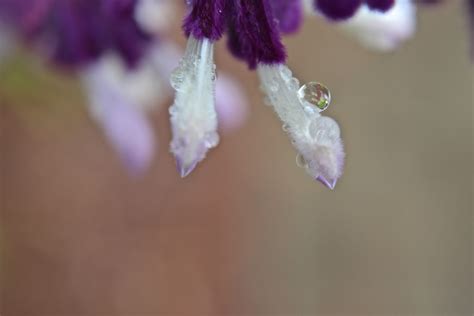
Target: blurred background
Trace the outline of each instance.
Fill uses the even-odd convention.
[[[334,102],[327,112],[341,123],[347,154],[346,172],[333,192],[312,180],[295,164],[295,153],[270,107],[264,106],[256,75],[229,55],[222,40],[217,51],[217,67],[238,77],[251,101],[250,117],[243,128],[222,138],[221,143],[187,179],[180,179],[168,149],[170,134],[168,101],[152,114],[160,145],[151,169],[141,178],[131,178],[123,169],[121,163],[85,110],[85,100],[77,81],[35,63],[27,53],[20,51],[0,68],[1,154],[1,308],[3,316],[30,315],[437,315],[472,315],[472,68],[468,55],[468,34],[461,1],[447,1],[444,5],[420,10],[417,36],[394,54],[382,55],[368,52],[323,21],[307,18],[299,36],[286,38],[290,65],[301,82],[319,80],[331,88]],[[179,20],[174,31],[180,37]]]

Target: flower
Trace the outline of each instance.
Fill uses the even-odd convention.
[[[360,43],[369,48],[380,51],[391,51],[395,49],[404,41],[412,37],[416,27],[416,6],[409,0],[395,0],[393,7],[384,13],[378,11],[372,10],[366,5],[361,6],[353,17],[338,24],[340,27],[349,34],[354,36]]]
[[[152,41],[152,36],[138,25],[134,17],[135,8],[139,1],[134,0],[106,0],[98,1],[76,0],[6,0],[0,4],[0,16],[11,28],[16,30],[17,36],[33,47],[42,56],[46,57],[56,66],[65,70],[67,74],[78,74],[89,100],[88,107],[92,117],[100,126],[109,142],[119,155],[128,171],[134,175],[141,174],[148,166],[154,154],[155,138],[151,124],[146,116],[146,112],[158,98],[163,87],[145,57]]]
[[[300,84],[286,64],[287,52],[280,36],[297,32],[303,21],[303,6],[314,15],[320,16],[349,33],[367,47],[383,51],[392,50],[412,35],[415,28],[415,3],[436,3],[441,1],[430,0],[187,0],[188,10],[182,27],[189,40],[184,53],[163,35],[170,23],[176,1],[166,0],[3,0],[0,4],[0,20],[41,55],[49,58],[53,64],[80,76],[90,101],[89,108],[92,117],[97,121],[125,164],[134,174],[143,172],[151,161],[155,146],[155,135],[146,114],[169,95],[171,86],[175,91],[174,101],[170,109],[172,136],[170,149],[175,157],[180,175],[186,177],[219,141],[218,124],[224,132],[241,125],[246,116],[246,100],[237,83],[225,73],[217,76],[214,54],[214,44],[226,34],[228,47],[231,53],[258,73],[266,102],[273,107],[297,152],[297,164],[302,167],[316,180],[333,189],[342,174],[345,154],[339,124],[321,113],[330,105],[331,97],[329,90],[317,81]],[[474,5],[469,1],[471,15]],[[164,82],[170,76],[170,86]]]
[[[342,173],[344,152],[338,124],[333,120],[319,114],[329,105],[329,100],[318,99],[314,104],[302,97],[299,83],[285,64],[286,52],[281,40],[281,33],[290,33],[296,31],[301,22],[302,5],[300,1],[266,0],[247,1],[241,0],[196,0],[191,3],[191,8],[184,22],[184,30],[189,38],[185,55],[171,80],[176,91],[175,101],[170,110],[173,135],[171,149],[176,158],[179,171],[182,176],[187,176],[206,155],[207,151],[218,144],[216,113],[213,93],[215,88],[215,69],[212,54],[214,42],[220,39],[225,31],[228,35],[228,47],[234,56],[246,62],[250,69],[257,69],[267,99],[282,121],[293,144],[304,160],[306,169],[313,178],[321,181],[332,189]],[[319,108],[319,102],[326,102],[323,108]],[[322,95],[312,95],[317,98]]]
[[[165,19],[173,12],[174,6],[172,1],[164,0],[105,0],[98,1],[78,0],[6,0],[0,4],[0,18],[15,29],[19,36],[36,48],[38,53],[50,59],[55,65],[72,73],[79,74],[89,100],[88,107],[92,118],[96,121],[130,173],[134,175],[142,174],[147,168],[155,152],[156,140],[151,123],[146,114],[171,94],[164,78],[168,78],[172,68],[176,66],[182,53],[165,42],[158,41],[159,33],[164,31],[167,26]],[[242,123],[245,110],[244,102],[224,103],[220,97],[224,117],[223,126],[227,126],[231,129]],[[232,80],[228,79],[222,88],[218,88],[221,95],[233,92],[238,100],[245,100]],[[7,48],[6,31],[1,49]],[[229,118],[227,113],[234,113],[234,118]],[[8,30],[2,26],[2,31]]]

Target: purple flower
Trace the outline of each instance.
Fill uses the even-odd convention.
[[[145,92],[145,98],[142,92],[137,95],[136,86],[141,86],[140,77],[151,79],[146,68],[136,68],[133,72],[134,80],[130,82],[124,72],[125,66],[122,61],[111,56],[106,56],[96,64],[83,70],[81,78],[89,99],[89,109],[91,116],[103,130],[105,136],[116,152],[131,175],[141,175],[148,167],[152,160],[155,150],[155,138],[153,129],[147,117],[142,104],[136,101],[150,99]]]
[[[291,71],[285,66],[286,52],[281,40],[281,33],[295,31],[301,22],[301,5],[300,1],[266,0],[196,0],[191,3],[190,11],[184,21],[184,29],[189,38],[185,55],[171,77],[171,83],[176,92],[174,104],[170,108],[172,131],[171,151],[175,156],[180,174],[186,177],[206,155],[209,149],[217,146],[219,139],[217,132],[217,111],[215,102],[216,76],[213,54],[214,42],[220,39],[226,30],[228,35],[228,45],[234,56],[245,61],[251,69],[257,69],[268,101],[283,122],[296,149],[307,163],[307,171],[314,179],[323,178],[335,184],[342,172],[344,154],[338,124],[333,120],[320,115],[330,102],[326,99],[306,100],[299,92],[306,86],[300,87],[298,80],[291,75]],[[317,99],[323,94],[317,94]]]
[[[129,66],[134,66],[143,55],[150,40],[150,36],[139,27],[134,18],[134,11],[137,0],[3,0],[0,4],[0,17],[15,27],[26,41],[47,51],[53,61],[59,65],[69,67],[75,67],[82,66],[96,60],[105,53],[112,51],[117,53],[126,61]]]
[[[315,8],[326,16],[330,19],[335,20],[342,20],[347,19],[353,16],[357,11],[361,5],[365,4],[372,10],[384,12],[390,9],[394,5],[395,0],[314,0],[314,4]]]

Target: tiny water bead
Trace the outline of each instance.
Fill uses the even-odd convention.
[[[303,156],[304,155],[302,155],[298,153],[296,156],[296,165],[301,168],[306,168],[308,166],[306,161]]]
[[[298,91],[298,96],[303,106],[309,106],[317,108],[318,111],[321,112],[327,109],[331,101],[331,95],[329,89],[325,86],[320,83],[316,82],[309,82],[302,86]]]
[[[205,146],[210,149],[215,147],[219,144],[220,138],[217,132],[211,132],[205,135]]]

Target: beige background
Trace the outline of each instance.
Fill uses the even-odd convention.
[[[218,67],[239,76],[252,102],[249,122],[239,132],[223,137],[221,143],[187,180],[180,180],[167,149],[169,127],[166,109],[153,115],[161,147],[150,171],[143,179],[129,179],[95,125],[86,116],[79,87],[73,81],[48,72],[20,54],[0,71],[2,206],[2,315],[310,315],[472,315],[472,69],[468,57],[466,23],[459,1],[448,1],[446,5],[422,10],[416,38],[394,54],[378,55],[366,51],[324,22],[307,19],[301,34],[288,39],[289,63],[302,81],[321,80],[331,88],[334,98],[329,113],[341,122],[348,155],[345,174],[333,193],[311,179],[295,166],[295,154],[270,108],[264,106],[255,75],[227,54],[224,43],[219,43]]]

